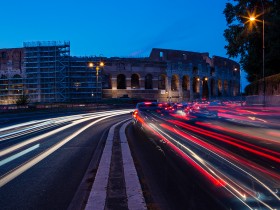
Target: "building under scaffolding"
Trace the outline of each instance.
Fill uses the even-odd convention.
[[[24,42],[24,65],[26,73],[26,88],[28,91],[27,93],[31,102],[46,103],[67,102],[69,98],[69,90],[68,92],[69,84],[69,72],[70,50],[70,42],[46,41],[48,42]]]
[[[24,87],[24,75],[25,77],[22,58],[23,50],[22,48],[12,48],[10,49],[0,49],[0,105],[9,104],[15,104],[16,102],[23,93]]]
[[[87,102],[91,103],[100,101],[102,98],[102,68],[98,66],[100,62],[101,58],[97,57],[71,57],[70,62],[71,71],[69,73],[69,79],[70,83],[69,88],[69,94],[71,102]]]

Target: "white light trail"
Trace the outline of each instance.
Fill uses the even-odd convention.
[[[0,166],[6,165],[5,164],[10,162],[30,152],[38,148],[39,148],[40,144],[37,144],[25,150],[20,152],[5,159],[1,161],[0,162]]]
[[[6,184],[15,178],[41,161],[53,153],[67,143],[84,131],[93,125],[101,121],[106,119],[117,115],[129,113],[129,111],[122,111],[99,119],[95,121],[90,123],[72,134],[62,140],[55,145],[38,155],[33,159],[23,164],[19,167],[2,177],[1,176],[0,183],[0,187],[4,186]]]
[[[97,113],[97,114],[84,119],[77,120],[73,122],[72,123],[56,129],[49,132],[45,134],[43,134],[27,140],[23,142],[8,148],[3,150],[0,150],[0,157],[1,157],[18,149],[22,147],[48,137],[66,129],[74,126],[80,123],[82,123],[89,120],[95,119],[100,117],[109,116],[115,116],[128,113],[132,110],[119,110],[115,111],[110,111],[102,113]],[[112,114],[113,113],[115,114]]]

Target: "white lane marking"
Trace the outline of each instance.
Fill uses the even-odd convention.
[[[143,210],[147,209],[146,203],[143,195],[142,190],[137,173],[134,163],[127,140],[125,132],[125,129],[130,122],[130,121],[124,124],[123,124],[121,128],[120,129],[120,136],[122,153],[124,174],[126,186],[126,190],[128,206],[128,209],[139,210]]]
[[[14,155],[11,156],[1,161],[0,162],[0,166],[6,165],[5,164],[10,162],[30,152],[38,148],[39,148],[40,144],[37,144],[33,146]]]
[[[21,143],[3,150],[0,150],[0,157],[5,155],[18,149],[31,143],[33,143],[42,139],[43,138],[45,138],[55,134],[61,131],[66,129],[83,122],[100,117],[109,115],[111,116],[115,116],[121,114],[129,113],[129,109],[128,111],[120,111],[114,114],[108,113],[102,115],[98,114],[88,118],[79,120],[76,121],[71,124],[67,125],[51,131],[45,134],[40,135],[25,141]]]
[[[109,176],[111,160],[114,132],[115,127],[120,124],[128,120],[124,120],[112,126],[109,131],[106,141],[106,142],[101,158],[97,171],[91,191],[86,205],[85,210],[100,209],[104,209],[105,207],[106,198],[107,192],[107,188]]]
[[[75,137],[88,128],[93,125],[105,119],[112,117],[113,116],[106,116],[91,123],[85,126],[81,129],[75,132],[71,135],[61,141],[52,147],[45,151],[40,154],[33,159],[27,162],[21,166],[17,168],[13,171],[2,177],[1,176],[0,183],[0,187],[4,186],[6,184],[24,172],[29,169],[33,166],[38,163],[51,154],[57,150]]]

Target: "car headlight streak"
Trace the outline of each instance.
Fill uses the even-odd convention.
[[[272,172],[266,172],[260,167],[253,165],[251,165],[241,158],[220,149],[182,131],[166,124],[157,125],[152,123],[148,123],[146,125],[168,143],[166,144],[174,150],[202,174],[206,177],[216,186],[221,186],[242,203],[249,208],[253,208],[251,201],[254,200],[269,209],[273,209],[267,201],[267,196],[273,196],[276,200],[280,201],[280,199],[276,192],[265,183],[255,176],[250,171],[246,170],[249,165],[251,170],[256,170],[260,173],[266,173],[273,176],[278,180],[280,178],[279,175]],[[180,140],[182,139],[190,141],[202,149],[207,151],[214,158],[225,164],[233,170],[239,173],[242,177],[246,177],[259,185],[258,190],[247,184],[251,182],[244,182],[241,180],[235,179],[227,174],[227,172],[221,169],[202,157],[187,145]],[[235,162],[242,165],[239,166],[233,162]],[[174,125],[174,120],[172,124]],[[246,164],[245,166],[241,164]]]

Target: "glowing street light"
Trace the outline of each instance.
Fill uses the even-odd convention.
[[[255,21],[257,19],[254,17],[250,17],[249,20],[251,21]]]
[[[103,61],[102,60],[99,64],[99,66],[95,66],[94,64],[93,62],[89,62],[88,65],[89,68],[93,68],[95,67],[96,73],[96,92],[95,97],[96,95],[96,99],[97,101],[98,93],[98,85],[99,87],[98,82],[99,71],[101,67],[102,69],[105,65]],[[92,96],[94,95],[93,93]]]
[[[265,60],[264,62],[265,54],[265,45],[264,41],[265,37],[264,30],[265,26],[264,13],[264,8],[263,1],[261,0],[262,8],[262,20],[258,20],[257,17],[261,15],[259,15],[255,16],[254,14],[250,15],[250,17],[248,18],[251,23],[258,21],[258,22],[262,22],[262,55],[263,53],[262,58],[262,72],[263,76],[262,74],[263,80],[263,105],[265,108]]]

